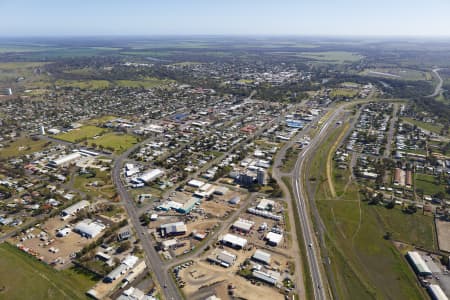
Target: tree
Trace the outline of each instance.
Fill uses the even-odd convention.
[[[126,251],[131,248],[131,242],[129,241],[125,241],[123,242],[119,245],[119,246],[116,251],[118,252],[116,253],[122,253]]]

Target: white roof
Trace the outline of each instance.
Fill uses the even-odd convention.
[[[245,246],[247,244],[247,240],[238,236],[231,234],[225,234],[221,239],[221,241],[235,245],[240,246],[241,248]]]
[[[271,243],[276,244],[278,245],[281,241],[284,235],[272,232],[269,232],[266,236],[267,240]]]
[[[256,208],[259,210],[265,210],[269,207],[267,206],[274,206],[275,202],[273,200],[265,199],[266,198],[262,199],[259,203]]]
[[[86,200],[82,200],[65,209],[62,212],[63,215],[71,215],[84,208],[90,205],[90,203]]]
[[[199,180],[191,179],[193,180],[191,180],[187,183],[190,187],[191,186],[199,188],[205,184],[205,183]]]
[[[57,166],[70,162],[77,159],[81,158],[81,154],[75,152],[58,158],[50,161],[50,164]]]
[[[227,251],[222,251],[218,254],[217,259],[230,265],[232,265],[235,261],[237,257],[237,256]]]
[[[448,298],[443,291],[439,285],[435,284],[430,284],[428,287],[428,288],[430,295],[431,293],[432,299],[439,300],[448,300]]]
[[[161,225],[160,228],[165,230],[166,234],[182,232],[186,232],[187,230],[187,228],[184,222],[176,222],[174,223],[170,223]]]
[[[252,258],[259,261],[269,264],[270,264],[271,258],[271,254],[270,254],[259,249],[257,249],[253,255]]]
[[[245,231],[250,231],[254,224],[254,222],[252,221],[247,220],[243,219],[238,219],[240,220],[235,221],[232,226],[235,228]]]
[[[162,170],[158,169],[153,169],[145,172],[139,177],[137,178],[140,180],[147,183],[152,181],[156,179],[157,178],[162,176],[164,172]]]
[[[93,238],[99,234],[105,229],[105,225],[101,223],[93,221],[89,219],[86,219],[79,222],[75,225],[74,230],[82,235],[85,235],[90,238]]]
[[[126,265],[127,267],[131,269],[137,262],[140,259],[136,256],[132,255],[127,255],[122,262],[122,264]]]
[[[264,281],[272,284],[276,284],[280,276],[280,274],[276,272],[263,272],[258,270],[254,270],[256,271],[253,271],[253,276]]]

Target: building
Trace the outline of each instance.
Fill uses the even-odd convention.
[[[82,157],[80,153],[75,152],[58,158],[59,159],[51,160],[49,161],[48,166],[56,168],[66,166],[74,162]]]
[[[156,300],[156,298],[152,296],[147,295],[142,291],[139,289],[135,287],[131,287],[126,290],[123,291],[121,295],[116,299],[119,300]]]
[[[252,221],[247,220],[243,219],[239,219],[232,224],[232,228],[242,232],[248,233],[252,228],[254,226],[254,222]]]
[[[225,235],[221,237],[220,242],[225,245],[231,247],[231,248],[240,249],[244,248],[247,244],[247,240],[238,236],[231,234],[225,234]]]
[[[185,222],[176,222],[174,223],[170,223],[161,225],[160,227],[161,235],[164,236],[171,236],[182,235],[186,234],[187,230],[187,226],[183,223]]]
[[[407,258],[411,264],[416,273],[421,276],[431,276],[432,274],[431,270],[429,268],[426,263],[418,252],[414,251],[409,251],[407,254]]]
[[[56,234],[57,237],[64,237],[69,235],[71,231],[70,228],[65,228],[58,230]]]
[[[197,204],[200,202],[200,199],[193,197],[192,196],[187,202],[183,204],[183,206],[177,209],[177,212],[184,214],[188,214],[195,206]]]
[[[408,170],[406,172],[406,176],[405,181],[406,187],[409,187],[409,189],[412,185],[412,171]]]
[[[269,245],[273,246],[277,246],[282,241],[283,237],[283,235],[278,233],[273,232],[269,232],[266,236],[266,239]]]
[[[262,199],[261,200],[257,206],[256,209],[260,210],[271,211],[273,208],[275,204],[275,202],[273,200],[265,199],[266,198]]]
[[[219,264],[222,266],[227,268],[233,265],[235,262],[237,258],[237,256],[229,252],[224,250],[225,251],[221,251],[217,256],[213,257],[209,257],[208,260],[214,263]]]
[[[405,171],[399,168],[397,168],[395,169],[394,178],[394,184],[397,185],[404,186],[405,184]]]
[[[271,259],[271,254],[268,253],[264,251],[257,249],[254,254],[253,253],[252,259],[256,261],[261,262],[267,265],[270,265]]]
[[[278,272],[270,271],[265,272],[257,270],[254,270],[252,274],[253,276],[254,277],[267,283],[274,285],[276,285],[281,275]]]
[[[229,200],[228,201],[229,204],[235,205],[239,204],[240,200],[240,196],[235,196],[233,197]]]
[[[144,183],[148,184],[152,182],[156,179],[162,176],[164,173],[162,170],[158,169],[153,169],[145,172],[140,176],[136,179]]]
[[[186,184],[189,186],[193,187],[198,188],[202,187],[205,183],[199,180],[191,179],[193,180],[191,180]]]
[[[86,200],[82,200],[65,209],[61,212],[61,217],[64,219],[74,215],[81,210],[89,206],[91,204]]]
[[[94,238],[100,234],[106,227],[105,225],[99,222],[94,221],[90,219],[86,219],[77,223],[74,228],[74,231],[78,233],[82,236],[88,238]]]
[[[126,265],[122,264],[121,264],[118,266],[108,274],[107,274],[103,280],[106,283],[111,283],[120,277],[125,274],[128,269]]]
[[[260,185],[266,185],[266,171],[264,170],[259,169],[257,172],[257,184]]]
[[[435,284],[431,284],[427,287],[428,293],[429,293],[432,300],[448,300],[448,298],[443,291],[439,285]]]

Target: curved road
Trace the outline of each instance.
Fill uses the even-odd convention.
[[[438,78],[438,83],[436,87],[434,92],[430,95],[426,97],[428,97],[430,98],[438,96],[442,91],[443,80],[439,73],[437,72],[441,69],[437,68],[436,68],[431,71],[435,74],[434,75]]]

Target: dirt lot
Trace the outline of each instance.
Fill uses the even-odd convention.
[[[9,240],[13,244],[22,244],[24,247],[29,248],[36,252],[41,256],[43,261],[49,264],[59,258],[61,263],[55,265],[56,268],[63,268],[66,264],[70,262],[70,255],[73,253],[78,251],[94,240],[92,239],[87,239],[74,232],[72,232],[67,236],[61,238],[56,236],[56,230],[62,228],[68,224],[68,221],[61,221],[58,216],[50,219],[39,227],[41,228],[34,228],[30,232]],[[48,236],[48,241],[54,240],[50,243],[49,243],[40,239],[39,235],[42,231],[46,232]],[[53,253],[49,251],[50,248],[58,249],[58,253]],[[31,237],[31,235],[36,236],[33,238],[28,238],[22,241],[21,240],[26,236]]]
[[[439,220],[435,219],[437,231],[438,239],[439,249],[448,252],[450,252],[450,222],[444,221]]]
[[[204,294],[214,294],[222,296],[222,299],[230,299],[223,290],[223,285],[231,284],[236,287],[234,290],[234,296],[250,300],[271,299],[284,299],[284,296],[274,287],[262,284],[258,286],[253,284],[244,278],[236,275],[232,268],[228,269],[211,265],[207,262],[199,261],[201,262],[195,262],[191,267],[184,269],[180,272],[181,277],[186,281],[186,286],[182,289],[188,299],[203,299]]]

